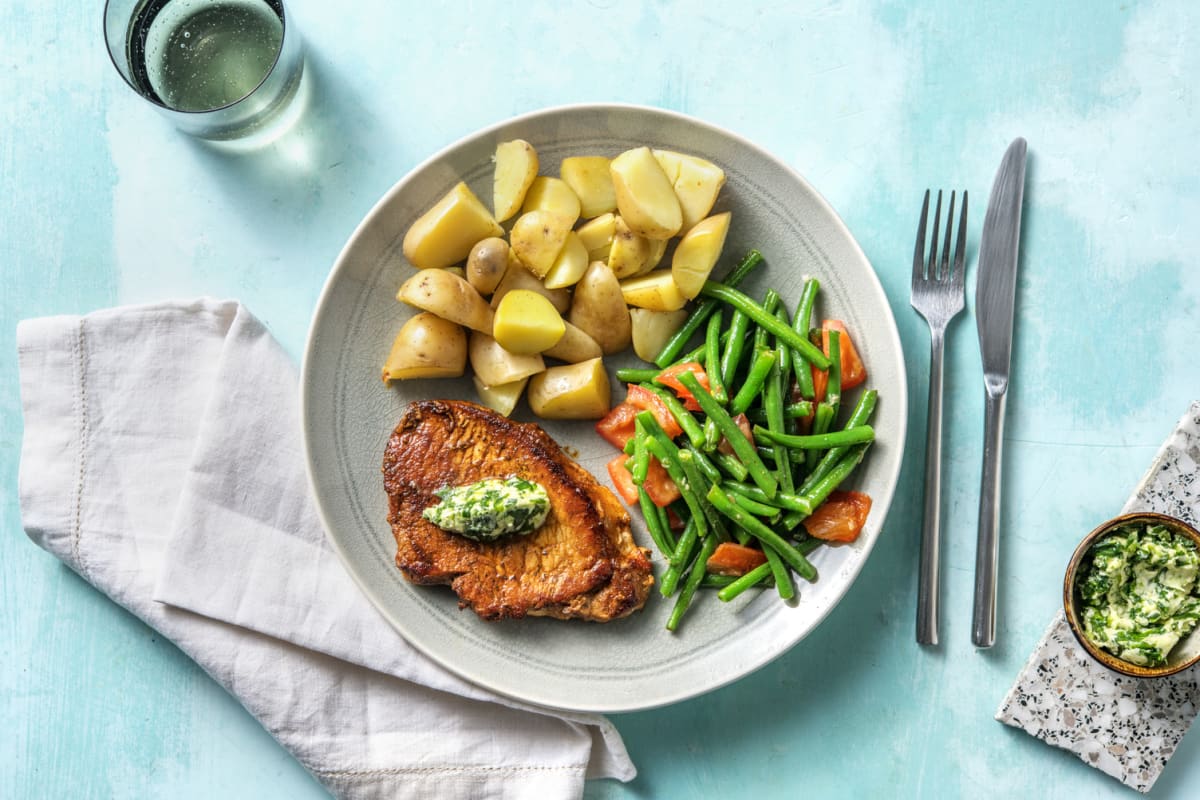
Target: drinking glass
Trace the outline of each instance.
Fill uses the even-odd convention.
[[[289,115],[284,113],[296,98],[303,71],[302,39],[287,16],[281,0],[107,0],[104,15],[105,36],[111,60],[127,83],[183,131],[208,140],[230,140],[265,133]]]

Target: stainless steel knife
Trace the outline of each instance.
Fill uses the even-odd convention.
[[[994,181],[989,200],[982,233],[977,270],[976,313],[986,393],[986,415],[977,544],[972,639],[976,647],[989,648],[995,643],[998,547],[1000,520],[1001,457],[1006,397],[1009,383],[1015,295],[1027,145],[1023,138],[1017,138],[1008,147]]]

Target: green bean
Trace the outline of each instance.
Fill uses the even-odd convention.
[[[831,426],[834,416],[834,406],[824,401],[817,405],[810,435],[819,437],[825,435]],[[824,447],[816,449],[808,449],[805,458],[805,465],[807,473],[813,471],[821,456],[819,450]],[[827,445],[831,447],[836,445]]]
[[[768,430],[777,434],[786,434],[783,428],[784,418],[783,413],[781,359],[778,357],[766,381],[763,406],[767,419]],[[794,492],[792,465],[784,446],[776,442],[773,447],[776,462],[775,473],[781,491],[788,493]]]
[[[694,459],[696,464],[700,471],[707,479],[709,483],[719,483],[723,480],[723,475],[713,463],[702,451],[690,444],[684,443],[680,448],[690,453]]]
[[[774,315],[781,301],[781,297],[777,291],[772,288],[768,288],[761,303],[763,312],[770,315]],[[768,343],[770,332],[767,328],[760,325],[755,328],[754,339],[754,347],[756,352],[768,347]]]
[[[848,450],[849,446],[838,446],[827,451],[796,492],[802,495],[809,491],[814,484],[828,473]],[[846,424],[846,429],[857,427],[865,424],[872,414],[876,404],[878,395],[877,390],[871,389],[862,393]]]
[[[868,425],[863,425],[838,431],[808,435],[792,435],[780,434],[758,425],[752,429],[756,439],[779,444],[792,448],[809,450],[816,449],[825,449],[874,441],[874,429]]]
[[[866,443],[853,446],[831,471],[817,482],[802,498],[808,502],[813,510],[828,498],[829,494],[841,484],[861,461],[870,444]]]
[[[788,565],[802,577],[810,581],[816,580],[816,570],[800,552],[790,545],[778,534],[740,506],[735,495],[732,500],[717,485],[710,489],[707,498],[717,510],[729,518],[737,525],[743,528],[766,546],[772,547]]]
[[[634,453],[626,464],[630,472],[633,482],[640,487],[647,478],[649,466],[649,454],[645,446],[645,439],[647,435],[643,427],[635,421],[635,434],[632,440],[634,444]]]
[[[711,573],[706,573],[700,585],[705,588],[723,588],[736,581],[738,576],[730,576]]]
[[[785,419],[797,419],[807,417],[813,413],[813,405],[811,401],[802,401],[795,403],[785,404],[783,407],[783,416]],[[766,424],[767,420],[767,416],[765,411],[758,409],[750,409],[745,412],[750,421],[759,423]]]
[[[673,393],[654,383],[642,383],[644,388],[657,396],[679,424],[691,443],[698,447],[702,446],[704,439],[703,429],[693,416]]]
[[[615,374],[618,381],[626,383],[643,383],[654,380],[662,371],[657,369],[628,368],[617,369]]]
[[[791,348],[776,336],[777,363],[780,369],[782,384],[785,388],[788,387],[792,370]],[[790,326],[786,305],[780,304],[775,313],[780,322],[786,326]]]
[[[803,496],[778,492],[774,498],[768,498],[758,487],[728,482],[722,482],[721,487],[731,493],[736,494],[761,504],[771,505],[785,510],[800,512],[806,515],[810,513],[814,508]]]
[[[694,494],[701,510],[705,517],[710,531],[717,535],[718,540],[728,540],[728,533],[720,517],[707,500],[706,495],[710,484],[701,473],[691,452],[687,450],[681,450],[678,456],[688,487]]]
[[[700,536],[708,532],[703,510],[698,499],[689,486],[686,476],[678,459],[679,454],[677,450],[672,453],[664,446],[657,436],[652,434],[646,441],[646,446],[652,455],[659,459],[671,478],[675,483],[692,517],[696,519]]]
[[[759,583],[772,573],[769,563],[764,563],[738,578],[717,593],[718,598],[724,602],[729,602],[741,594],[747,589]]]
[[[827,332],[830,341],[829,348],[829,355],[831,363],[829,370],[829,375],[826,394],[826,401],[833,409],[834,418],[840,408],[842,372],[841,362],[840,332],[832,328]]]
[[[721,369],[722,381],[727,388],[733,385],[741,361],[750,322],[747,316],[734,309],[728,331],[729,335],[721,359]]]
[[[658,525],[663,534],[664,538],[672,554],[677,544],[674,534],[670,528],[669,519],[666,508],[660,507],[652,502],[652,508],[658,520]]]
[[[712,458],[720,470],[724,472],[726,476],[733,478],[736,481],[744,481],[748,476],[748,471],[742,463],[734,456],[730,454],[721,452],[718,450],[712,453]]]
[[[763,550],[767,558],[767,562],[774,577],[778,593],[781,599],[788,600],[793,598],[795,594],[794,586],[789,572],[780,555],[771,547],[764,545]]]
[[[718,543],[715,536],[709,536],[704,539],[701,550],[691,569],[669,617],[666,628],[671,631],[675,631],[689,607],[697,589],[706,573],[706,562],[715,550]]]
[[[718,299],[743,312],[756,323],[781,339],[819,369],[827,369],[830,362],[823,352],[789,326],[784,325],[772,314],[768,313],[745,294],[727,285],[709,280],[705,282],[701,292],[706,297]]]
[[[639,503],[649,534],[661,553],[669,560],[674,554],[674,548],[670,545],[667,533],[661,526],[661,519],[658,515],[657,508],[644,488],[639,485],[638,490]]]
[[[810,324],[813,307],[819,286],[819,282],[814,278],[809,278],[805,283],[793,322],[792,329],[799,335],[804,335]],[[812,400],[815,395],[815,389],[813,384],[811,371],[804,362],[803,358],[796,350],[792,351],[793,366],[797,387],[802,398]]]
[[[691,338],[708,319],[718,306],[718,302],[714,300],[706,300],[701,302],[682,327],[672,336],[654,361],[657,366],[664,368],[673,363],[676,357],[683,349]],[[752,249],[745,257],[730,273],[725,280],[725,286],[736,287],[756,268],[764,261],[761,253]]]
[[[767,469],[759,457],[753,445],[746,438],[728,413],[699,383],[694,374],[682,371],[678,376],[683,386],[689,390],[706,415],[714,421],[738,457],[747,468],[750,477],[769,497],[773,497],[778,488],[777,480]]]
[[[734,415],[745,412],[756,400],[775,362],[776,356],[776,351],[769,349],[757,350],[751,368],[742,385],[730,403],[729,412]]]
[[[772,523],[778,520],[781,514],[781,508],[749,498],[744,495],[739,494],[738,504],[750,512],[758,516],[767,518]]]
[[[705,370],[709,379],[710,389],[717,400],[724,405],[728,402],[728,396],[722,376],[722,369],[720,363],[720,350],[719,339],[723,322],[723,314],[719,308],[709,319],[706,334]]]
[[[663,597],[669,597],[674,593],[680,578],[690,562],[697,539],[696,525],[690,517],[677,543],[676,552],[677,557],[668,561],[668,566],[660,582],[660,592]],[[680,552],[686,549],[686,553],[679,557]]]

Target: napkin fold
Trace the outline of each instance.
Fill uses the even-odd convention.
[[[265,328],[238,302],[201,299],[23,321],[17,333],[25,428],[19,476],[23,526],[31,539],[179,646],[232,694],[335,796],[349,798],[579,797],[586,778],[632,779],[636,772],[616,729],[602,716],[549,711],[496,695],[445,671],[406,643],[361,594],[326,541],[308,490],[300,436],[296,368]]]
[[[1118,675],[1097,662],[1077,643],[1060,608],[997,712],[996,720],[1025,731],[1050,744],[1076,753],[1081,759],[1143,793],[1150,790],[1200,710],[1200,671],[1195,667],[1165,678],[1146,680]],[[1200,401],[1193,403],[1164,444],[1121,513],[1148,511],[1170,515],[1196,526],[1200,521]]]

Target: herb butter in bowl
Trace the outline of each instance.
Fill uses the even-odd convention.
[[[1064,610],[1071,630],[1089,654],[1112,670],[1134,677],[1149,678],[1174,674],[1200,661],[1200,532],[1178,519],[1154,513],[1135,513],[1117,517],[1096,528],[1075,549],[1064,580]]]

